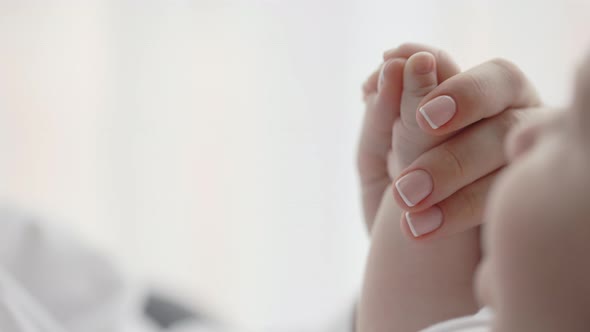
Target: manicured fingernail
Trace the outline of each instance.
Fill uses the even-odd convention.
[[[406,220],[411,231],[415,238],[425,234],[429,233],[439,228],[442,223],[442,211],[437,207],[435,206],[423,212],[416,213],[412,213],[406,212]]]
[[[396,182],[395,185],[398,192],[408,207],[412,207],[416,205],[429,195],[433,189],[433,182],[431,176],[425,170],[415,170],[405,175]]]
[[[420,108],[419,110],[429,124],[433,129],[437,129],[449,121],[453,117],[456,112],[456,104],[454,100],[450,96],[444,95],[435,98],[430,101]]]

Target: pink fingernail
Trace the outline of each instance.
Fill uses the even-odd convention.
[[[419,110],[431,127],[431,128],[436,129],[440,127],[449,121],[453,117],[456,112],[456,104],[453,98],[447,95],[443,95],[435,98],[430,101],[420,108]]]
[[[433,207],[425,211],[417,213],[406,213],[406,220],[411,231],[415,238],[425,234],[429,233],[439,228],[442,223],[443,216],[441,209],[433,205]]]
[[[408,207],[412,207],[419,203],[431,193],[433,189],[433,182],[431,176],[425,170],[416,170],[407,174],[398,180],[395,185],[398,192]]]

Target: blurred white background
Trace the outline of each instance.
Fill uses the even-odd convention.
[[[361,216],[354,157],[363,108],[359,89],[365,77],[378,66],[383,51],[408,40],[431,44],[449,51],[465,69],[498,55],[514,61],[532,78],[547,103],[559,105],[568,101],[574,67],[590,44],[589,2],[585,1],[435,1],[364,1],[218,0],[132,1],[6,1],[0,1],[0,197],[58,220],[92,245],[120,260],[132,273],[203,307],[229,322],[257,331],[320,331],[332,320],[347,314],[357,296],[368,243]]]

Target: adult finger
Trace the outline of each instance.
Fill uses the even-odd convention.
[[[483,219],[483,213],[488,194],[492,186],[500,171],[497,170],[459,190],[446,199],[431,207],[423,211],[413,213],[407,212],[403,215],[401,222],[402,229],[409,238],[432,239],[444,237],[459,233],[480,225]]]
[[[466,127],[482,119],[494,116],[509,108],[533,107],[542,104],[532,84],[526,77],[514,64],[502,59],[494,59],[467,71],[456,75],[441,83],[422,100],[418,108],[416,119],[420,127],[425,131],[434,135],[443,135],[451,133]]]
[[[447,198],[462,188],[505,165],[507,161],[503,148],[505,139],[510,129],[528,112],[532,110],[511,109],[495,117],[482,121],[423,154],[414,161],[395,181],[394,197],[403,209],[412,212],[417,212],[425,209]]]

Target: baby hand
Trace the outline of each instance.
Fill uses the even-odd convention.
[[[419,156],[394,179],[394,195],[397,203],[407,212],[402,219],[402,227],[408,236],[418,237],[434,232],[428,237],[440,237],[471,229],[480,224],[487,195],[499,171],[507,162],[504,150],[504,141],[509,130],[525,116],[535,115],[522,109],[541,105],[540,101],[532,85],[517,67],[505,60],[495,59],[450,78],[428,94],[418,105],[417,122],[423,131],[437,137],[445,137],[444,142]]]
[[[387,185],[394,183],[394,197],[400,208],[408,212],[402,218],[402,227],[409,237],[419,237],[440,228],[433,236],[447,235],[468,229],[480,223],[486,195],[498,171],[506,162],[503,151],[503,142],[507,132],[524,114],[519,108],[540,105],[539,99],[526,77],[513,65],[504,60],[493,60],[460,74],[458,68],[447,54],[429,47],[413,44],[405,44],[385,54],[385,61],[378,74],[374,73],[364,86],[367,109],[359,153],[359,162],[366,221],[370,228],[378,211],[388,195]],[[394,220],[400,216],[390,216]]]
[[[385,55],[387,59],[369,78],[363,87],[366,109],[358,156],[358,164],[363,194],[363,200],[366,224],[370,230],[385,195],[391,199],[391,194],[388,190],[393,178],[397,177],[403,169],[410,165],[421,154],[445,140],[445,136],[439,137],[427,134],[419,127],[415,114],[420,101],[439,83],[459,73],[459,68],[445,53],[429,47],[415,44],[406,44]]]
[[[509,129],[528,113],[519,108],[539,105],[539,100],[530,83],[515,66],[503,60],[492,60],[461,74],[447,55],[433,48],[411,44],[407,44],[385,54],[385,63],[364,85],[366,112],[359,153],[359,166],[366,220],[372,237],[357,321],[358,331],[415,331],[437,322],[475,312],[477,306],[473,292],[473,272],[480,259],[478,229],[486,195],[498,171],[506,162],[503,151],[503,141]],[[427,63],[433,59],[435,69],[426,73]],[[383,79],[380,85],[378,77],[381,71]],[[447,236],[439,241],[430,240]],[[396,222],[401,222],[401,231]],[[428,240],[417,242],[412,239]]]

